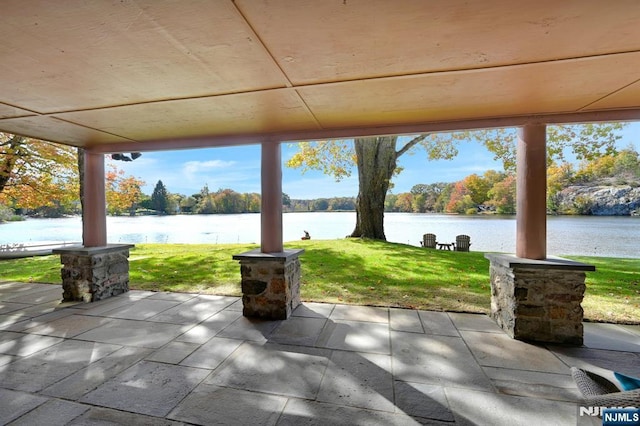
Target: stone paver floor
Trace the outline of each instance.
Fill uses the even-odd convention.
[[[592,419],[579,416],[576,401],[579,394],[569,374],[570,366],[586,367],[611,377],[611,369],[640,377],[640,327],[585,323],[585,346],[578,348],[529,344],[511,339],[486,316],[480,315],[310,303],[302,304],[288,321],[259,321],[243,318],[241,300],[235,297],[134,291],[94,304],[61,303],[61,286],[23,283],[0,283],[0,424],[37,425],[147,424],[152,425],[404,425],[419,424],[472,425],[556,425],[599,424]]]

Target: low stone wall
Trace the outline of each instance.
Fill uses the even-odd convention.
[[[486,254],[490,261],[491,297],[491,316],[511,337],[521,340],[579,345],[583,344],[583,310],[581,306],[585,290],[585,271],[595,271],[594,266],[557,258],[542,260],[521,259],[512,255],[496,254]]]
[[[243,297],[243,316],[252,317],[274,320],[287,319],[300,303],[300,267],[299,256],[305,250],[287,250],[282,253],[264,253],[257,250],[233,256],[234,260],[239,260],[241,268],[241,282]]]
[[[61,270],[63,291],[63,300],[68,301],[76,301],[93,302],[129,291],[129,251],[134,245],[107,245],[109,246],[87,248],[81,247],[63,248],[54,250],[54,254],[60,254],[63,266]]]

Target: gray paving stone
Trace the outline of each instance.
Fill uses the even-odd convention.
[[[16,391],[0,388],[0,424],[6,424],[16,419],[47,401],[49,399],[44,397]]]
[[[65,337],[69,338],[90,330],[111,321],[107,318],[97,317],[82,315],[70,315],[62,318],[26,329],[25,332],[32,334],[37,334],[58,337]]]
[[[216,385],[294,397],[314,399],[318,392],[323,374],[329,361],[330,352],[326,350],[306,347],[269,344],[263,345],[251,342],[246,342],[221,366],[207,378],[206,383]]]
[[[7,302],[0,302],[0,314],[6,314],[20,310],[30,306],[30,304],[23,303]]]
[[[581,347],[577,348],[573,347],[554,346],[550,346],[549,350],[562,360],[567,365],[591,370],[599,374],[613,377],[612,372],[615,371],[635,377],[640,377],[640,354],[630,352],[612,351]]]
[[[238,319],[218,333],[217,337],[225,337],[258,342],[266,342],[274,330],[280,325],[281,321],[272,321],[249,318],[243,316],[239,316]]]
[[[166,300],[180,302],[184,302],[194,298],[198,295],[197,294],[189,293],[185,293],[163,292],[158,292],[148,297],[148,299],[161,300]]]
[[[24,357],[35,353],[63,341],[63,339],[59,338],[44,336],[39,336],[26,334],[18,338],[0,343],[0,354],[15,355]]]
[[[75,339],[140,347],[155,348],[159,348],[165,345],[183,332],[182,326],[171,324],[119,319],[113,319],[107,323],[75,337]]]
[[[198,349],[184,359],[180,364],[186,366],[210,369],[212,370],[216,368],[240,346],[243,342],[240,340],[214,337],[205,344],[201,345]]]
[[[148,356],[145,360],[173,364],[178,364],[197,349],[201,345],[193,343],[172,341]]]
[[[69,423],[69,425],[78,426],[113,426],[117,425],[136,426],[183,426],[183,423],[165,419],[138,414],[99,407],[94,407],[81,416]]]
[[[237,298],[239,299],[237,300],[226,308],[228,310],[230,310],[242,312],[243,310],[243,303],[241,298]]]
[[[432,419],[449,422],[453,422],[454,418],[449,408],[443,387],[434,385],[396,381],[394,384],[395,389],[396,411],[402,412],[415,417]]]
[[[618,327],[622,328],[627,331],[633,333],[638,336],[640,336],[640,325],[632,325],[622,324],[618,324]]]
[[[43,350],[31,356],[19,359],[4,366],[0,372],[0,382],[2,386],[11,389],[36,392],[66,377],[109,354],[117,350],[120,346],[70,340],[66,340],[58,344]],[[43,336],[34,336],[43,338]]]
[[[92,315],[101,316],[105,313],[116,309],[117,308],[132,305],[135,301],[128,298],[118,297],[113,297],[105,299],[99,301],[85,304],[78,307],[84,311],[83,315]]]
[[[636,334],[621,327],[615,324],[595,323],[584,323],[584,346],[595,349],[601,349],[640,353],[640,335]]]
[[[329,320],[326,324],[316,344],[319,347],[343,350],[384,354],[390,354],[389,328],[387,324],[352,321],[345,321]]]
[[[6,301],[18,303],[37,304],[42,304],[54,301],[62,301],[63,297],[63,293],[61,289],[62,288],[49,286],[50,287],[43,288],[39,291],[35,292],[31,292],[27,294],[17,295],[4,299]]]
[[[76,400],[99,386],[144,358],[151,353],[151,349],[128,347],[122,347],[122,348],[90,364],[86,367],[76,372],[48,387],[41,391],[42,394],[72,400]]]
[[[424,329],[417,311],[407,309],[389,308],[390,318],[390,329],[396,331],[400,331],[420,333],[424,333]]]
[[[0,314],[0,330],[4,330],[13,329],[22,324],[28,323],[30,318],[20,313],[20,311],[9,314]],[[20,331],[19,329],[14,331]]]
[[[517,397],[457,388],[445,388],[445,392],[457,424],[470,425],[514,426],[519,425],[525,426],[536,425],[575,425],[577,421],[577,411],[576,404],[542,399]]]
[[[418,311],[419,315],[426,334],[449,336],[458,337],[459,335],[458,331],[455,327],[449,316],[445,312],[425,311]]]
[[[335,304],[319,303],[309,302],[305,302],[301,304],[293,311],[292,316],[302,317],[319,318],[329,318],[332,312],[335,307]]]
[[[195,324],[204,320],[222,310],[234,302],[236,298],[221,296],[203,296],[201,295],[180,304],[148,319],[151,321],[166,322],[176,324]]]
[[[513,339],[505,334],[477,332],[473,331],[459,331],[481,366],[486,366],[564,374],[568,373],[569,368],[543,346],[538,346]]]
[[[500,393],[510,395],[527,396],[532,397],[574,402],[579,400],[580,394],[571,376],[567,374],[558,374],[490,367],[484,367],[483,369]]]
[[[433,335],[422,335],[413,333],[391,332],[393,352],[393,372],[396,379],[407,382],[469,388],[480,390],[494,390],[493,386],[478,364],[462,339],[458,337]]]
[[[181,302],[162,300],[142,299],[133,304],[126,305],[103,313],[102,316],[113,318],[137,320],[142,320],[150,318],[179,304]]]
[[[166,364],[145,361],[141,361],[81,398],[80,402],[88,403],[142,414],[164,417],[187,395],[200,383],[209,372],[205,370]]]
[[[35,426],[33,425],[62,426],[66,425],[71,421],[80,416],[90,408],[89,406],[67,401],[59,400],[50,400],[11,423],[10,426]]]
[[[382,323],[388,324],[389,320],[389,313],[388,308],[366,306],[348,305],[336,305],[329,318],[333,320],[360,321]]]
[[[437,422],[419,421],[405,414],[399,413],[395,414],[381,411],[347,407],[346,406],[292,398],[287,404],[281,417],[278,422],[278,426],[297,426],[301,425],[312,426],[338,426],[351,425],[374,426],[406,426],[432,424]]]
[[[0,284],[0,300],[4,300],[4,297],[12,297],[16,295],[22,295],[49,289],[57,287],[57,288],[61,289],[61,286],[57,286],[48,284],[35,283],[13,282],[5,282]]]
[[[268,341],[275,343],[309,346],[314,346],[328,319],[323,318],[291,317],[287,321],[283,321],[271,335]]]
[[[391,372],[391,360],[390,356],[385,355],[336,351],[331,355],[331,360],[324,375],[321,387],[317,397],[318,401],[361,408],[372,409],[391,412],[395,411],[394,401],[393,378]]]
[[[8,342],[24,336],[26,335],[23,333],[8,331],[0,331],[0,343]]]
[[[72,308],[52,308],[46,310],[49,312],[43,313],[39,313],[38,315],[34,316],[29,315],[25,317],[27,321],[20,322],[5,328],[6,330],[17,331],[22,331],[54,321],[78,313],[83,312]],[[25,309],[20,312],[25,312]]]
[[[20,357],[9,355],[4,355],[0,354],[0,366],[10,363],[14,361]]]
[[[242,313],[240,312],[227,309],[211,316],[204,321],[186,330],[182,335],[179,336],[174,340],[179,341],[202,344],[208,341],[232,323],[242,317]]]
[[[504,334],[504,331],[500,328],[496,322],[486,315],[482,314],[462,313],[449,312],[448,315],[458,330],[480,331],[485,332],[492,332]]]
[[[262,426],[275,425],[287,401],[287,398],[278,396],[227,388],[206,384],[201,384],[191,393],[169,414],[168,418],[203,425],[218,425],[231,426],[258,425]]]

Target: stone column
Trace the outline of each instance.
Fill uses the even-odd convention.
[[[56,249],[52,253],[61,255],[63,296],[64,301],[76,301],[93,302],[129,291],[129,265],[128,260],[130,248],[135,246],[127,244],[114,244],[100,247],[72,247]]]
[[[545,259],[546,253],[546,125],[527,125],[520,129],[518,134],[517,155],[517,168],[516,191],[517,195],[516,218],[517,228],[516,255],[521,258],[536,259]]]
[[[510,254],[485,254],[490,261],[491,291],[491,310],[490,315],[511,337],[519,340],[579,345],[583,344],[583,310],[581,306],[585,289],[586,271],[596,271],[594,266],[555,257],[544,260],[523,259]]]
[[[243,296],[243,316],[274,320],[283,320],[288,318],[296,307],[300,304],[300,277],[301,279],[299,256],[305,251],[301,249],[287,250],[277,253],[262,253],[259,249],[233,256],[233,259],[240,261],[241,269],[241,284]]]

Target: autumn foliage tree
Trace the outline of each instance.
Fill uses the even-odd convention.
[[[143,195],[141,189],[145,182],[132,176],[125,176],[124,171],[119,169],[114,165],[110,165],[109,170],[105,175],[106,180],[105,184],[107,208],[110,214],[119,215],[123,214],[127,212],[132,215],[135,214],[135,210]]]
[[[70,209],[72,204],[78,200],[78,174],[76,149],[62,145],[5,133],[0,133],[0,202],[15,208],[22,208],[33,209],[41,207],[65,207]]]

